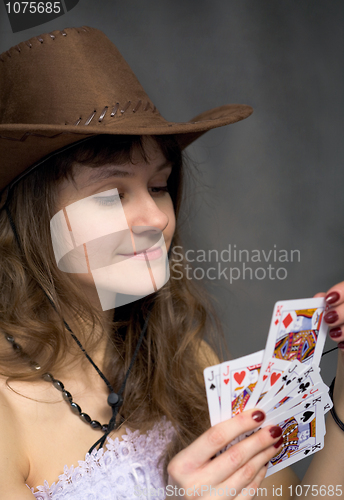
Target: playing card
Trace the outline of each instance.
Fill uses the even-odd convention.
[[[282,380],[282,376],[287,369],[291,369],[291,364],[293,367],[293,363],[285,360],[275,358],[271,358],[267,363],[265,368],[264,373],[261,373],[259,384],[256,385],[255,390],[255,400],[257,397],[257,406],[266,394],[268,398],[272,397],[272,393],[277,392],[279,386],[278,382]]]
[[[290,380],[290,384],[286,383],[282,390],[281,390],[273,397],[265,403],[263,407],[265,412],[267,412],[272,409],[283,404],[283,401],[287,401],[297,396],[307,394],[314,386],[319,385],[323,385],[323,383],[319,373],[319,369],[316,365],[312,365],[309,367],[305,367],[306,369],[298,376]]]
[[[323,404],[320,397],[320,402],[316,402],[310,404],[306,403],[308,407],[296,408],[292,408],[287,412],[274,418],[266,421],[263,426],[270,425],[279,425],[284,433],[282,435],[284,440],[282,449],[270,460],[267,472],[266,477],[285,468],[298,461],[322,449],[324,444],[324,435],[325,427],[324,423]]]
[[[329,403],[327,398],[329,398],[327,393],[328,387],[323,383],[321,382],[303,392],[302,391],[298,394],[294,390],[292,395],[286,396],[280,400],[278,404],[266,411],[267,418],[270,418],[271,415],[280,413],[282,417],[284,413],[291,408],[295,408],[298,406],[305,404],[309,404],[309,401],[321,401],[316,398],[320,398],[323,404],[324,414],[328,411],[327,408]]]
[[[250,400],[246,408],[251,408],[257,404],[263,384],[262,375],[265,371],[271,358],[272,357],[289,361],[298,361],[305,365],[313,363],[318,365],[320,361],[321,355],[326,338],[327,330],[327,325],[322,321],[325,308],[325,302],[323,298],[312,298],[308,299],[304,299],[281,301],[275,304],[271,322],[260,375],[256,390]]]
[[[232,417],[244,410],[257,406],[266,412],[267,418],[263,425],[279,425],[283,431],[284,442],[282,450],[269,463],[267,475],[268,476],[323,448],[324,436],[326,431],[324,415],[333,405],[328,393],[328,388],[322,381],[318,366],[326,337],[327,327],[322,320],[325,307],[323,298],[276,302],[265,350],[244,357],[207,368],[204,371],[211,425]],[[222,450],[217,455],[229,447],[252,434],[256,430],[240,436]]]
[[[268,392],[261,398],[259,396],[259,407],[264,408],[276,394],[282,391],[285,386],[290,384],[299,375],[305,370],[305,366],[301,363],[297,361],[291,361],[293,362],[288,362],[282,375],[275,383]],[[257,386],[260,382],[260,386],[256,389],[259,391],[263,384],[263,380],[259,380]],[[270,359],[276,359],[275,357]],[[269,367],[269,361],[268,364]]]
[[[221,382],[221,421],[227,420],[234,415],[243,411],[254,389],[257,382],[263,357],[264,351],[260,351],[237,359],[222,363],[220,372]]]
[[[325,309],[325,302],[323,298],[312,298],[310,299],[305,299],[282,301],[276,303],[274,309],[273,315],[270,327],[268,339],[265,350],[264,360],[273,357],[289,360],[297,360],[305,364],[319,364],[324,344],[326,339],[327,325],[323,321],[323,313]]]
[[[204,376],[207,398],[210,418],[211,426],[213,426],[220,422],[221,422],[221,410],[220,403],[221,399],[220,388],[220,374],[221,364],[211,366],[204,369]]]

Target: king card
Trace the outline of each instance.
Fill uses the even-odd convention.
[[[264,426],[273,424],[280,426],[283,432],[283,445],[281,450],[270,460],[267,472],[266,477],[322,449],[324,444],[324,426],[323,403],[319,403],[311,404],[306,408],[292,408],[281,417],[265,421]]]
[[[318,365],[320,361],[326,337],[328,327],[323,320],[323,316],[325,308],[325,302],[323,298],[312,298],[305,299],[282,301],[275,304],[261,370],[261,372],[257,386],[261,391],[263,383],[262,379],[262,375],[266,370],[271,357],[288,361],[298,361],[304,365],[308,365],[312,363]],[[251,408],[256,405],[260,396],[258,389],[250,400],[247,408]]]
[[[327,326],[323,321],[323,315],[325,308],[325,302],[323,298],[306,299],[283,301],[277,302],[275,305],[264,356],[264,364],[266,359],[273,357],[290,361],[297,360],[304,364],[319,364],[325,340],[326,340]]]
[[[257,406],[261,401],[266,394],[268,399],[269,398],[278,391],[283,374],[289,369],[291,370],[292,363],[288,361],[280,359],[272,358],[268,361],[264,370],[261,374],[259,381],[255,388],[255,399],[257,399]]]
[[[317,384],[323,384],[322,380],[319,373],[319,368],[314,365],[305,368],[298,376],[289,379],[281,390],[274,396],[266,401],[262,402],[262,406],[258,405],[267,412],[271,409],[273,409],[277,406],[282,406],[283,402],[293,398],[299,395],[303,395]]]

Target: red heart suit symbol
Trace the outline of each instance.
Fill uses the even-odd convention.
[[[270,381],[272,387],[281,376],[280,372],[279,374],[275,373],[272,373]]]
[[[238,372],[234,374],[234,378],[239,385],[241,384],[245,377],[245,371],[241,371],[243,372]]]
[[[229,381],[229,379],[224,379],[224,383],[227,385]]]

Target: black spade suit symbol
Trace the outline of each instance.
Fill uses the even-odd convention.
[[[310,411],[306,411],[305,413],[304,411],[303,417],[302,415],[301,421],[306,422],[314,415],[314,412]]]
[[[213,384],[211,384],[210,388],[211,390],[215,389],[215,385]]]
[[[304,455],[307,455],[310,451],[310,449],[306,449],[308,450],[305,450]]]

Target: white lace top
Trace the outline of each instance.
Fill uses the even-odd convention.
[[[80,461],[78,466],[69,468],[65,465],[63,474],[59,476],[59,480],[50,486],[46,480],[43,485],[36,488],[30,488],[37,500],[149,500],[162,500],[166,498],[166,494],[163,479],[162,463],[158,465],[158,460],[175,433],[172,423],[164,417],[143,435],[137,430],[132,432],[126,427],[126,433],[121,436],[123,440],[107,438],[105,451],[94,449],[91,454],[87,453],[84,461]]]

